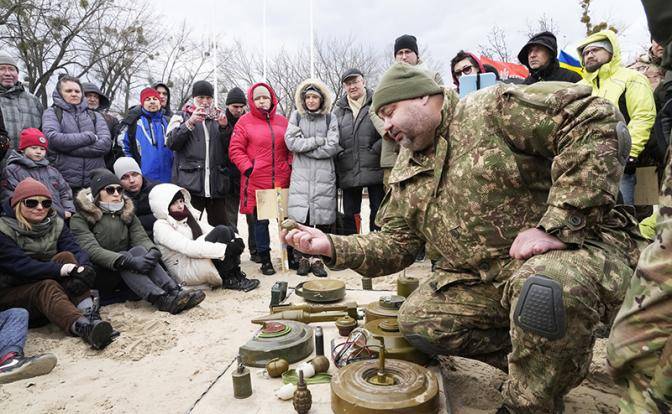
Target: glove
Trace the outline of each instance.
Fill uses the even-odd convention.
[[[77,264],[68,263],[64,264],[63,264],[60,270],[60,276],[63,277],[70,275],[73,270],[77,267]]]
[[[244,173],[245,176],[249,178],[251,175],[253,171],[253,167],[251,167],[247,169]]]
[[[155,264],[157,264],[161,258],[162,257],[161,253],[158,249],[154,248],[151,248],[145,255],[144,257],[150,260]]]
[[[637,158],[633,157],[629,157],[624,170],[624,174],[634,174],[636,171],[637,166],[638,162]]]
[[[134,256],[128,252],[123,252],[121,260],[119,264],[119,268],[123,270],[128,270],[142,274],[146,274],[150,272],[156,264],[156,263],[149,259],[145,256]]]
[[[72,297],[77,297],[82,295],[92,288],[95,280],[95,271],[91,268],[87,266],[80,266],[74,265],[75,267],[70,271],[69,275],[70,277],[66,278],[62,281],[62,285],[68,295]]]
[[[240,238],[236,238],[230,242],[226,243],[227,245],[226,251],[225,254],[227,256],[239,256],[243,253],[245,246],[244,241]]]
[[[78,266],[72,270],[70,274],[71,278],[80,280],[88,286],[88,288],[92,288],[94,285],[96,275],[95,271],[92,267],[88,266]]]

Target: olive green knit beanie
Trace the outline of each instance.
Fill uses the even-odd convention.
[[[399,62],[392,65],[383,75],[373,95],[371,107],[375,114],[382,107],[388,104],[404,100],[443,93],[443,88],[436,83],[424,70],[402,62]]]

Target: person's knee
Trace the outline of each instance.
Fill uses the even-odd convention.
[[[63,251],[56,254],[52,257],[51,261],[60,264],[78,264],[78,262],[75,256],[72,252],[68,251]]]
[[[147,253],[147,249],[143,246],[134,246],[128,251],[134,256],[143,256]]]
[[[8,317],[19,320],[28,320],[29,314],[28,310],[24,308],[10,308],[5,311],[1,312],[0,313],[5,313]]]

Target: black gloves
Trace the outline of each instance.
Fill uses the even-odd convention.
[[[69,273],[69,277],[63,278],[61,283],[68,294],[72,297],[77,297],[82,295],[94,286],[96,274],[93,268],[86,266],[77,266]]]
[[[624,174],[634,174],[636,171],[637,166],[638,162],[637,158],[633,157],[629,157],[624,170]]]
[[[128,252],[122,252],[122,257],[119,259],[118,268],[122,270],[127,270],[135,272],[142,274],[148,274],[154,267],[158,262],[146,256],[134,256]]]
[[[156,248],[151,248],[144,256],[155,263],[153,264],[157,264],[161,258],[161,252]]]

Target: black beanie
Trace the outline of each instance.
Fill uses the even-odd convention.
[[[204,80],[201,80],[194,83],[192,89],[192,97],[203,96],[214,97],[214,90],[213,86],[209,82]]]
[[[416,37],[412,35],[406,35],[406,34],[399,37],[395,40],[394,49],[394,56],[396,56],[397,52],[402,49],[409,49],[416,53],[419,57],[419,55]]]
[[[243,105],[247,104],[245,94],[239,87],[235,87],[228,91],[225,105],[236,104],[243,104]]]
[[[114,173],[106,169],[96,169],[91,172],[91,179],[90,186],[93,196],[96,197],[102,189],[110,185],[121,185],[119,180]]]

